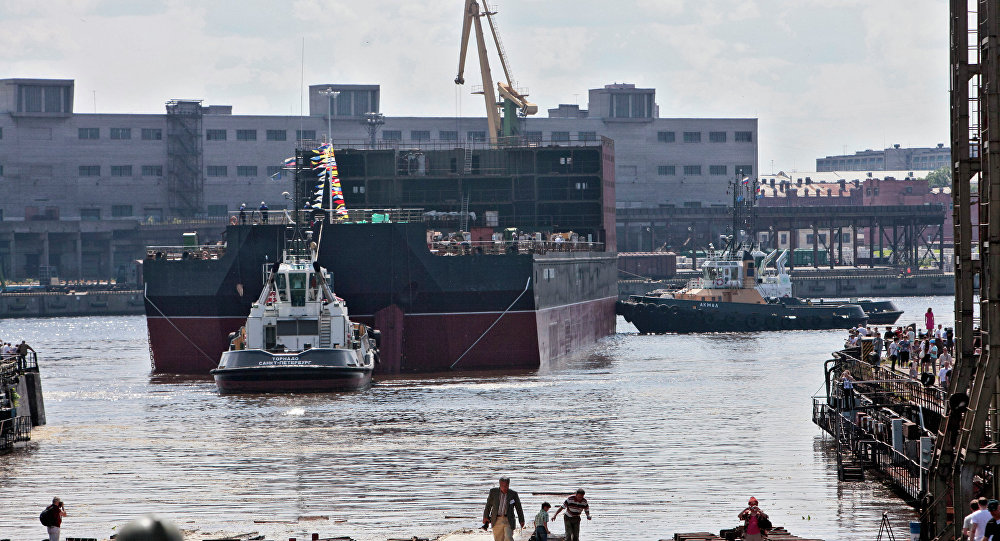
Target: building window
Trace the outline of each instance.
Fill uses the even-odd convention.
[[[80,165],[79,168],[79,176],[100,176],[100,165]]]
[[[257,131],[254,129],[240,129],[236,131],[236,141],[257,141]]]
[[[382,135],[382,140],[387,141],[402,141],[402,134],[401,130],[383,130]]]
[[[228,176],[228,167],[224,165],[211,165],[207,167],[207,177],[224,177]]]
[[[684,132],[683,136],[685,143],[701,143],[701,132]]]
[[[727,165],[709,165],[709,174],[717,176],[722,175],[727,175]]]
[[[99,139],[99,128],[78,128],[78,139]]]
[[[4,165],[0,164],[0,177],[4,176],[3,175],[3,166]]]
[[[131,128],[110,128],[110,138],[113,140],[127,140],[131,139]]]
[[[410,135],[410,141],[426,141],[430,140],[430,130],[411,130]]]
[[[38,86],[26,86],[22,88],[24,96],[24,112],[42,112],[42,87]]]
[[[286,141],[286,130],[272,130],[268,129],[270,130],[266,130],[266,141]]]
[[[142,176],[150,176],[163,177],[163,165],[143,165],[141,169]]]
[[[709,141],[713,143],[725,143],[727,140],[727,132],[719,132],[713,131],[709,133]]]
[[[597,141],[597,133],[593,131],[582,131],[578,133],[578,141]]]
[[[665,176],[676,175],[676,166],[670,165],[660,165],[657,169],[658,175]]]
[[[671,131],[658,131],[657,134],[657,141],[659,142],[670,143],[675,142],[675,132]]]
[[[101,219],[100,214],[100,208],[87,208],[85,209],[80,209],[80,216],[81,220],[90,221],[96,221]]]
[[[736,175],[741,176],[753,176],[753,169],[752,165],[735,165],[735,171]]]
[[[133,209],[132,205],[112,205],[112,217],[133,217]]]
[[[458,141],[458,131],[439,131],[439,137],[441,141]]]
[[[110,169],[110,173],[112,177],[128,177],[132,176],[132,165],[112,165]]]
[[[0,127],[0,140],[4,139],[3,138],[3,129],[4,128]]]
[[[316,130],[296,130],[296,140],[316,140]]]
[[[158,128],[143,128],[141,131],[141,136],[142,140],[162,140],[162,129]]]
[[[734,134],[734,142],[746,142],[748,143],[753,142],[753,137],[751,131],[736,131]]]
[[[206,135],[206,140],[211,141],[225,141],[227,138],[227,134],[226,130],[222,129],[209,129],[205,131]]]
[[[218,217],[227,215],[228,209],[227,205],[222,205],[215,204],[207,206],[207,212],[208,216]]]
[[[268,177],[276,179],[281,179],[282,167],[280,166],[267,166],[267,173]]]
[[[538,143],[542,142],[543,138],[543,132],[539,131],[526,131],[524,135],[525,135],[525,141],[533,143]]]
[[[238,165],[237,168],[237,177],[258,177],[258,167],[254,165]]]
[[[570,139],[568,131],[552,131],[551,134],[551,140],[554,142],[568,142]]]
[[[701,175],[701,165],[686,165],[683,167],[684,175]]]
[[[468,131],[467,134],[467,139],[474,142],[482,142],[486,141],[486,131]]]

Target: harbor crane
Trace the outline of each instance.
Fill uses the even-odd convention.
[[[537,113],[537,105],[527,100],[527,93],[516,89],[511,77],[506,55],[493,18],[497,11],[490,10],[486,0],[482,0],[482,12],[478,0],[466,0],[464,13],[458,71],[455,83],[462,86],[465,82],[464,72],[470,34],[473,26],[475,27],[480,68],[483,86],[482,91],[485,100],[490,144],[497,145],[499,132],[505,137],[516,135],[518,131],[517,120],[519,116],[533,115]],[[506,82],[497,82],[496,87],[496,93],[488,59],[486,42],[481,21],[483,17],[487,19],[503,70]],[[502,99],[502,104],[498,104],[497,92]],[[503,110],[502,121],[499,112],[501,106]]]

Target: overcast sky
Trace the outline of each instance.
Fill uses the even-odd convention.
[[[948,6],[942,0],[507,0],[497,4],[499,27],[516,82],[529,90],[541,113],[560,103],[586,104],[588,89],[619,81],[655,88],[660,117],[758,117],[761,172],[815,169],[816,157],[890,145],[927,146],[948,142]],[[237,1],[57,0],[0,0],[0,77],[75,78],[77,113],[95,110],[107,112],[161,113],[168,98],[198,98],[212,104],[233,104],[235,114],[299,114],[302,83],[302,45],[305,41],[304,84],[341,83],[379,83],[382,90],[382,113],[395,116],[484,116],[481,97],[468,94],[479,75],[474,49],[470,50],[465,87],[454,86],[464,0],[245,0]],[[502,73],[494,61],[494,78]]]

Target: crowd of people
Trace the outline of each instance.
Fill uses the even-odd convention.
[[[874,364],[888,363],[891,370],[898,371],[928,387],[936,385],[946,389],[953,366],[954,334],[951,328],[945,329],[942,324],[935,325],[933,310],[929,307],[925,315],[924,329],[918,329],[916,324],[894,327],[886,326],[883,331],[878,327],[860,326],[850,330],[847,342],[847,347],[859,347],[865,338],[872,338],[872,349],[869,360]]]
[[[0,361],[7,361],[16,360],[18,364],[18,369],[23,370],[27,368],[26,360],[28,351],[36,351],[23,340],[18,344],[13,344],[9,342],[0,341]]]

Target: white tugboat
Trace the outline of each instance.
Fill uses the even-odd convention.
[[[220,393],[294,392],[324,392],[357,390],[369,387],[376,362],[379,333],[362,324],[350,321],[345,302],[334,294],[329,273],[316,262],[316,244],[304,239],[296,231],[283,254],[283,262],[275,264],[257,301],[253,305],[245,324],[232,338],[230,349],[222,354],[218,367],[211,371]]]

